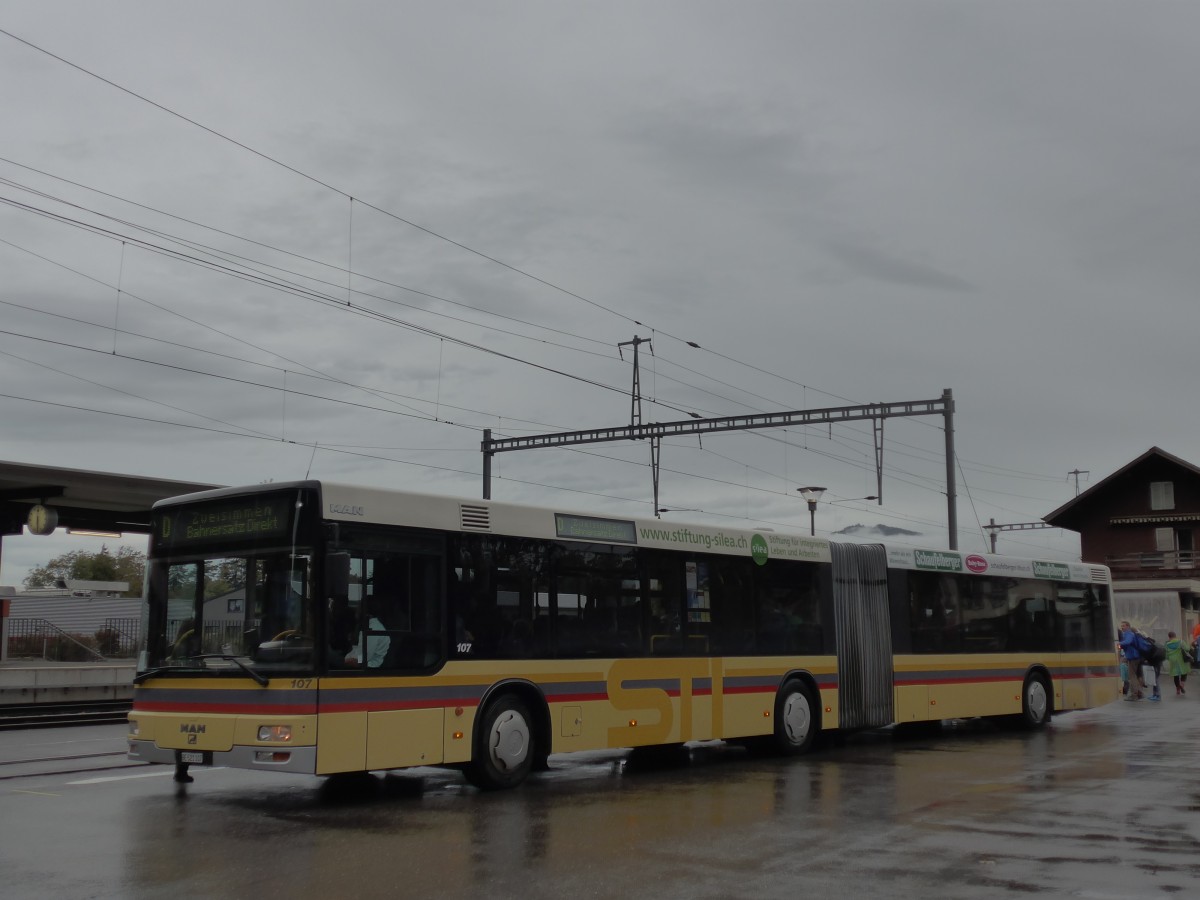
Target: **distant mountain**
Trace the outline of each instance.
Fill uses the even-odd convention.
[[[880,523],[872,526],[867,526],[860,524],[852,525],[833,533],[839,535],[862,537],[873,536],[882,536],[887,537],[900,535],[907,536],[918,536],[922,533]]]

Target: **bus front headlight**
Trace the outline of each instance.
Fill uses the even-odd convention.
[[[260,725],[258,731],[258,740],[261,742],[270,742],[274,743],[283,742],[289,742],[292,737],[292,730],[290,725]]]

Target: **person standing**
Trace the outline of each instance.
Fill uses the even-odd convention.
[[[1168,635],[1168,639],[1164,646],[1169,670],[1174,682],[1177,697],[1186,694],[1184,684],[1187,676],[1190,672],[1190,666],[1184,655],[1185,648],[1183,642],[1172,630]]]
[[[1122,653],[1133,675],[1137,680],[1138,686],[1135,691],[1131,685],[1130,699],[1137,700],[1143,697],[1142,688],[1144,687],[1141,674],[1142,655],[1140,651],[1136,633],[1128,621],[1122,621],[1119,626],[1119,638],[1117,644],[1118,648]]]

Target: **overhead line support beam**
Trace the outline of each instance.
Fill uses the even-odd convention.
[[[943,415],[945,419],[949,548],[957,549],[956,494],[954,480],[953,417],[954,407],[951,389],[945,389],[940,399],[896,402],[705,419],[695,419],[568,432],[560,432],[512,438],[492,439],[490,429],[485,430],[481,447],[484,457],[483,499],[490,499],[491,458],[497,453],[521,450],[629,440],[661,441],[662,437],[787,427],[791,426],[934,415]],[[657,510],[657,454],[652,449],[655,489],[655,506]]]

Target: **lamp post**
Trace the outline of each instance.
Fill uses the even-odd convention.
[[[827,488],[816,486],[805,486],[797,489],[807,503],[810,514],[810,534],[815,536],[815,512],[818,501]]]

